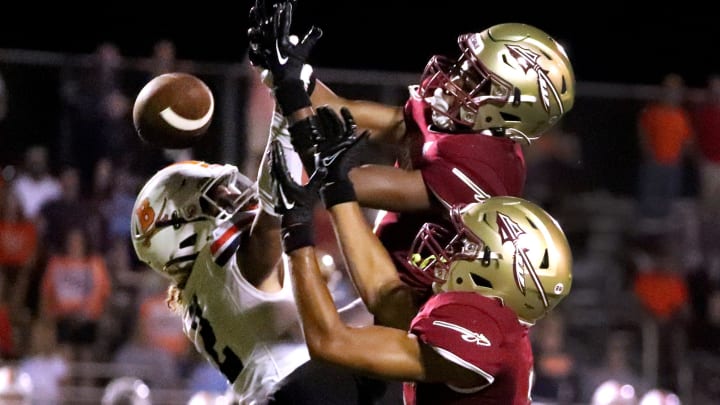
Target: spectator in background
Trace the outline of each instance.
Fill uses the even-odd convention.
[[[661,237],[657,240],[653,238],[645,241],[644,252],[637,253],[637,273],[634,280],[634,291],[637,298],[649,316],[645,325],[653,334],[645,339],[656,339],[657,347],[649,350],[656,350],[657,364],[653,366],[655,375],[646,375],[650,383],[658,382],[660,386],[675,390],[678,388],[677,376],[685,357],[686,340],[685,329],[688,324],[690,304],[688,287],[681,265],[671,244],[670,240]]]
[[[41,319],[34,323],[32,328],[30,348],[28,355],[19,362],[19,370],[28,374],[33,382],[32,405],[51,405],[62,404],[61,391],[63,385],[67,383],[70,371],[68,361],[64,353],[57,344],[56,333],[52,325]]]
[[[591,366],[589,369],[582,373],[583,379],[583,401],[591,401],[598,389],[604,382],[613,381],[620,386],[625,385],[641,390],[644,385],[643,380],[633,364],[631,356],[633,350],[631,336],[628,332],[621,330],[612,330],[605,342],[605,353],[603,361],[600,364]]]
[[[693,135],[689,113],[682,104],[684,95],[684,82],[682,77],[676,74],[668,74],[663,79],[661,97],[645,106],[640,113],[638,119],[638,139],[643,153],[640,167],[638,188],[639,213],[649,219],[658,219],[666,217],[670,213],[673,202],[682,194],[683,162],[683,154]]]
[[[155,147],[144,142],[138,142],[138,147],[132,157],[131,167],[132,171],[144,178],[152,176],[157,171],[169,164],[174,162],[193,159],[193,150],[189,148],[185,149],[163,149]],[[188,61],[181,61],[177,59],[175,42],[166,39],[161,39],[153,44],[152,56],[143,60],[141,66],[141,87],[157,76],[163,74],[175,72],[192,72],[192,64]],[[134,132],[134,139],[139,140],[138,136]],[[128,122],[132,122],[131,118]]]
[[[60,154],[63,163],[72,165],[80,169],[83,189],[88,190],[91,186],[93,171],[97,161],[105,156],[115,159],[128,159],[129,142],[139,142],[135,134],[130,116],[131,102],[124,93],[120,72],[123,59],[119,49],[115,44],[107,42],[99,45],[89,61],[89,66],[74,73],[75,77],[62,83],[61,91],[64,113]]]
[[[112,361],[123,374],[137,376],[143,378],[151,388],[172,389],[177,389],[181,387],[181,368],[179,359],[168,350],[159,349],[151,330],[155,326],[148,321],[147,314],[141,316],[135,324],[135,328],[130,339],[120,346],[114,355]],[[167,311],[171,311],[166,306]],[[182,333],[182,329],[178,330]]]
[[[119,348],[114,357],[113,361],[122,367],[126,374],[141,376],[151,388],[176,389],[181,387],[181,364],[190,348],[190,343],[183,333],[183,325],[180,316],[172,311],[167,304],[166,285],[161,276],[155,272],[144,272],[140,283],[141,289],[137,299],[138,305],[138,314],[134,334],[131,339]]]
[[[0,186],[0,358],[12,358],[23,352],[25,339],[22,332],[29,328],[31,315],[25,304],[32,274],[37,262],[37,232],[35,223],[24,219],[18,198],[8,188],[3,182]]]
[[[115,239],[105,254],[107,266],[110,274],[113,291],[108,301],[106,313],[101,320],[98,340],[100,353],[105,356],[102,360],[110,360],[117,349],[131,338],[130,333],[135,327],[138,319],[138,305],[140,293],[142,289],[144,275],[147,269],[144,264],[138,265],[131,255],[130,240],[126,239]]]
[[[65,347],[70,361],[94,361],[94,346],[96,339],[98,322],[105,310],[111,287],[110,280],[104,258],[91,251],[88,247],[88,236],[82,228],[71,228],[65,235],[65,248],[62,252],[50,256],[41,283],[41,310],[45,321],[54,322],[59,344]]]
[[[544,321],[531,330],[531,335],[536,354],[535,359],[535,382],[532,388],[532,399],[542,401],[548,401],[559,404],[570,404],[579,402],[581,395],[581,383],[577,365],[574,357],[568,350],[565,338],[565,321],[562,313],[555,312],[547,315]]]
[[[102,234],[102,229],[99,218],[87,201],[82,198],[85,194],[81,190],[81,183],[80,172],[75,167],[65,167],[61,172],[59,178],[60,194],[42,205],[37,219],[40,235],[45,250],[51,254],[57,254],[65,249],[65,236],[73,228],[83,227],[95,235]],[[97,238],[87,241],[95,248],[99,248],[95,244]]]
[[[720,74],[709,77],[705,102],[698,106],[694,113],[696,135],[697,157],[697,163],[700,183],[699,191],[701,234],[701,243],[705,266],[705,270],[713,280],[720,281],[720,229]]]
[[[104,246],[110,247],[119,239],[127,240],[128,220],[131,216],[135,198],[135,193],[140,183],[139,177],[130,171],[128,167],[115,165],[108,159],[101,159],[96,166],[92,199],[94,208],[100,216],[105,229],[104,236]],[[128,249],[129,255],[132,249]]]
[[[583,190],[585,179],[582,172],[582,153],[579,138],[576,134],[566,132],[557,127],[553,127],[533,143],[533,146],[524,148],[527,168],[527,176],[524,194],[526,198],[539,204],[551,211],[556,207],[561,207],[566,196],[575,194]]]
[[[61,193],[61,187],[57,178],[50,173],[49,168],[49,159],[47,146],[36,145],[28,148],[25,153],[24,157],[22,170],[14,181],[12,187],[12,191],[19,200],[22,210],[23,215],[27,220],[35,221],[43,204],[58,197]]]
[[[181,317],[168,306],[165,280],[156,272],[144,272],[143,283],[139,304],[139,326],[146,342],[154,350],[167,352],[179,362],[191,346],[183,331],[183,323]]]
[[[149,64],[143,68],[150,73],[149,78],[162,74],[174,72],[187,72],[193,69],[190,61],[178,61],[177,54],[177,50],[174,42],[168,39],[161,39],[154,43],[152,57],[148,60]]]

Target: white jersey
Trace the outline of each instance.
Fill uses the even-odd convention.
[[[289,274],[285,274],[283,290],[272,293],[260,291],[250,284],[242,275],[234,257],[221,267],[213,258],[211,247],[207,246],[200,252],[183,292],[184,300],[187,304],[183,314],[184,331],[202,354],[224,374],[237,394],[240,404],[257,405],[265,403],[269,395],[278,388],[280,381],[309,359],[297,310],[294,300]]]

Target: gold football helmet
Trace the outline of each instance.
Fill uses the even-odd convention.
[[[433,291],[473,291],[485,296],[500,299],[517,314],[520,320],[528,324],[533,324],[551,310],[570,292],[572,281],[572,256],[568,242],[559,224],[544,209],[529,201],[515,197],[492,197],[482,202],[452,207],[451,218],[455,228],[453,232],[434,224],[425,224],[414,241],[407,263],[417,270],[433,275]]]
[[[458,38],[461,55],[457,62],[441,56],[434,56],[427,64],[420,83],[419,93],[430,105],[433,110],[433,122],[444,130],[453,131],[458,125],[477,131],[486,130],[518,140],[527,142],[538,137],[560,119],[573,106],[575,93],[575,81],[572,67],[564,48],[546,33],[532,26],[518,23],[506,23],[493,26],[479,33],[462,34]]]

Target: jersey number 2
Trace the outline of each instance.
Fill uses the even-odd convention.
[[[243,364],[239,357],[227,346],[223,347],[222,352],[224,358],[221,362],[218,352],[214,349],[217,340],[210,322],[202,316],[202,310],[197,301],[197,297],[194,295],[188,309],[193,320],[191,326],[192,330],[198,330],[203,342],[203,346],[205,351],[213,360],[223,375],[227,378],[230,383],[233,383],[243,369]]]

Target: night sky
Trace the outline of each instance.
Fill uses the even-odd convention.
[[[322,67],[420,72],[432,54],[457,55],[456,37],[459,33],[477,31],[501,22],[525,22],[541,28],[563,43],[568,50],[579,81],[657,84],[665,73],[672,71],[682,74],[691,86],[702,86],[710,73],[720,72],[720,20],[696,2],[677,2],[675,6],[662,11],[658,2],[651,11],[630,10],[604,2],[574,2],[562,7],[551,2],[522,3],[478,1],[358,1],[300,0],[296,9],[294,25],[300,33],[314,23],[326,32],[311,57],[311,64]],[[243,59],[246,50],[247,10],[252,1],[243,0],[233,5],[205,2],[190,6],[171,2],[163,9],[156,5],[151,9],[131,2],[110,8],[73,10],[65,8],[54,10],[23,10],[23,4],[15,11],[4,10],[0,34],[0,47],[90,53],[102,40],[113,40],[127,56],[148,56],[156,39],[169,38],[176,42],[179,58],[216,62],[237,62]]]

